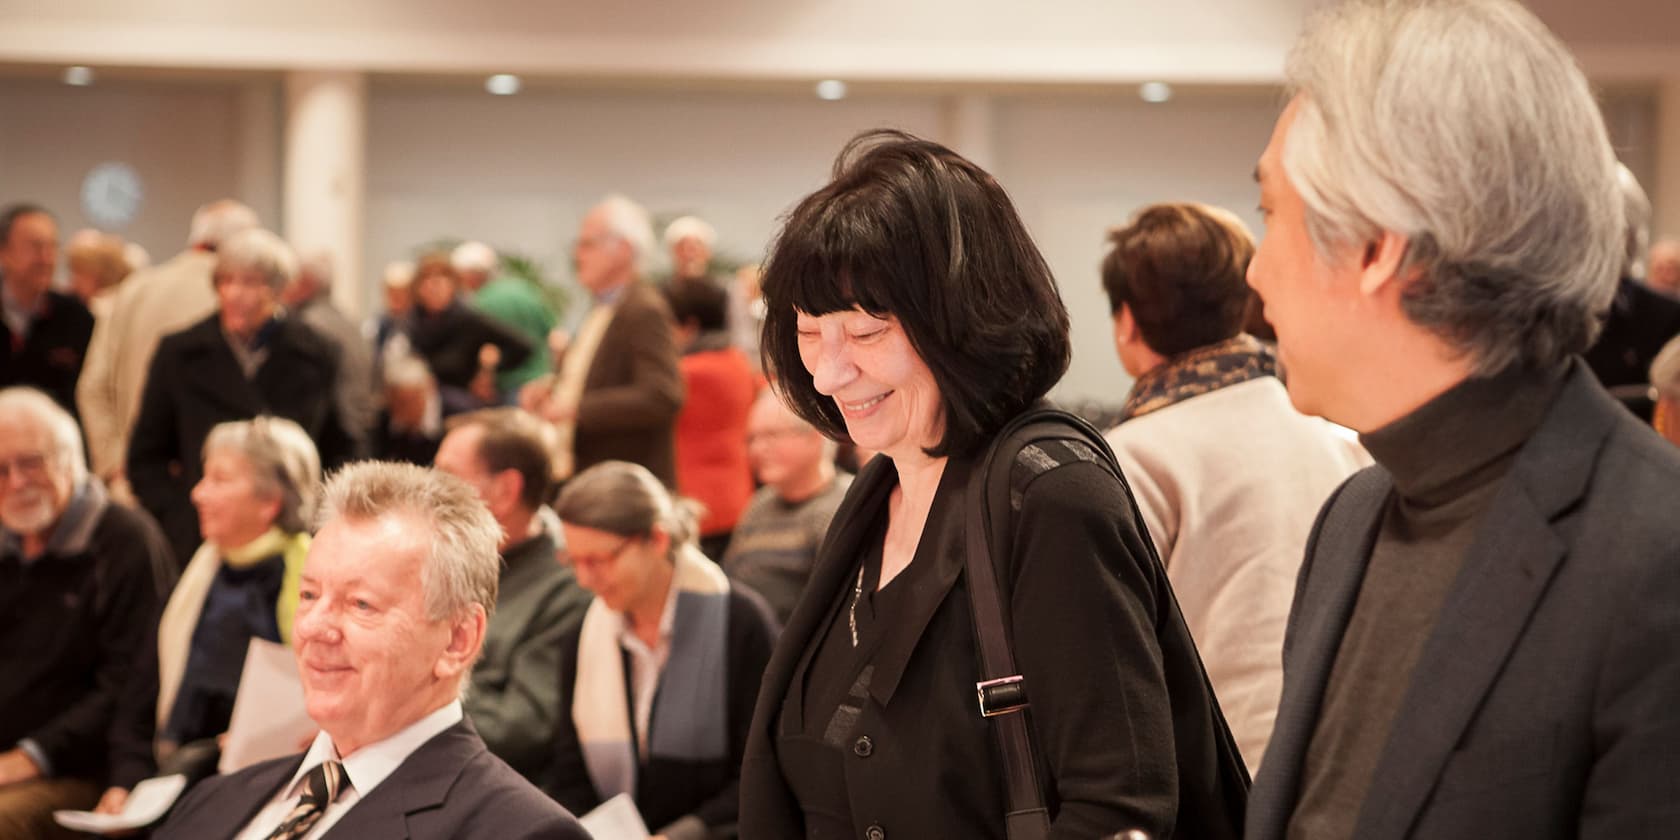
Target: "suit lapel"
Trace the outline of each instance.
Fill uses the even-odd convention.
[[[1622,409],[1609,403],[1580,363],[1546,418],[1517,459],[1489,509],[1416,666],[1412,680],[1375,771],[1354,835],[1371,840],[1404,838],[1426,802],[1452,751],[1458,744],[1567,553],[1567,544],[1553,528],[1553,520],[1582,496],[1615,412]]]
[[[223,785],[223,789],[215,795],[226,803],[220,811],[237,817],[230,824],[236,826],[235,834],[249,824],[258,814],[280,791],[281,786],[287,784],[300,767],[305,754],[299,754],[288,759],[276,760],[253,776],[249,784],[237,784]]]
[[[1384,509],[1393,489],[1388,472],[1374,467],[1356,474],[1329,502],[1321,523],[1307,547],[1299,593],[1289,619],[1284,684],[1274,728],[1251,801],[1251,832],[1262,840],[1282,837],[1298,798],[1304,760],[1314,734],[1326,686],[1360,590]]]
[[[361,840],[411,837],[407,818],[413,814],[441,807],[468,761],[485,749],[468,720],[464,720],[429,740],[407,758],[367,796],[360,800],[323,836],[323,840]]]

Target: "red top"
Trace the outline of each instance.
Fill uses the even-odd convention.
[[[679,494],[700,501],[707,509],[700,526],[702,537],[731,532],[755,489],[747,454],[746,440],[748,417],[753,403],[764,382],[741,349],[731,347],[685,354],[678,363],[687,393],[676,422],[676,469]]]

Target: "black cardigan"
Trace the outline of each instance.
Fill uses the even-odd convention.
[[[1088,457],[1063,447],[1051,462],[1016,459],[1014,470],[1026,473],[1003,582],[1012,599],[1013,647],[1032,702],[1029,718],[1057,838],[1095,837],[1134,827],[1158,837],[1234,838],[1242,815],[1229,813],[1221,786],[1213,700],[1166,581],[1123,485]],[[974,686],[980,667],[964,580],[963,491],[974,460],[953,458],[948,462],[913,562],[933,564],[945,596],[897,619],[921,630],[877,651],[869,693],[856,728],[859,743],[842,753],[853,826],[868,836],[1003,838],[1003,789],[993,734],[977,711]],[[770,661],[752,726],[742,778],[741,836],[747,840],[774,840],[805,835],[803,816],[779,763],[778,738],[807,731],[793,676],[826,620],[841,588],[853,583],[861,539],[878,534],[897,475],[890,459],[877,458],[862,471],[835,517],[808,587]]]
[[[740,769],[755,698],[777,633],[770,609],[758,594],[732,581],[729,596],[728,633],[726,652],[730,758],[726,761],[701,762],[658,759],[637,768],[635,801],[645,823],[655,832],[685,816],[699,817],[712,837],[734,837],[737,816]],[[569,810],[581,815],[601,804],[585,765],[571,712],[577,669],[581,624],[561,639],[560,708],[556,723],[557,740],[552,782],[546,791]],[[626,705],[630,704],[629,677],[632,665],[626,660]]]

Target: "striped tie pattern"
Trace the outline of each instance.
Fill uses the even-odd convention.
[[[343,790],[345,777],[342,764],[337,761],[326,761],[313,768],[304,778],[305,788],[299,800],[279,826],[267,836],[267,840],[297,840],[307,835],[324,814],[328,806],[336,800]]]

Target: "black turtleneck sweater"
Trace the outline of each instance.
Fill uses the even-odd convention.
[[[1396,488],[1385,508],[1360,592],[1327,684],[1319,719],[1306,757],[1301,794],[1288,828],[1290,840],[1351,837],[1399,708],[1413,680],[1413,670],[1493,498],[1520,449],[1538,427],[1561,386],[1567,366],[1544,372],[1511,370],[1493,377],[1468,379],[1386,427],[1361,436],[1361,442],[1380,465],[1391,473]]]

